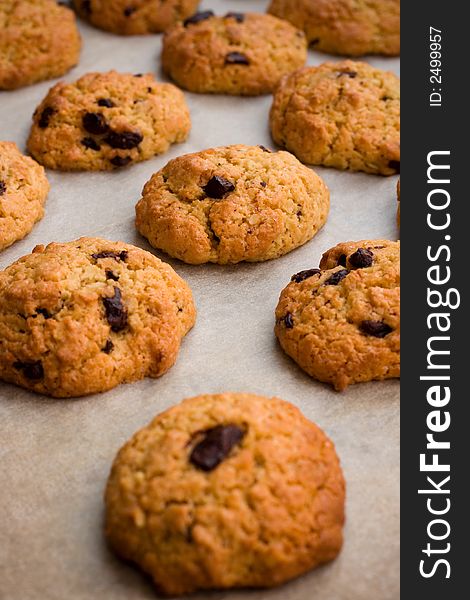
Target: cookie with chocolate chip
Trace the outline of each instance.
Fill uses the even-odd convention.
[[[319,269],[309,269],[293,275],[290,284],[282,291],[276,311],[275,333],[284,351],[299,364],[301,368],[314,378],[331,384],[338,390],[342,390],[352,383],[400,377],[400,286],[399,243],[386,240],[367,240],[339,244],[325,253],[322,258]]]
[[[271,130],[274,141],[280,146],[294,153],[303,163],[387,175],[400,173],[400,82],[396,75],[373,67],[365,63],[346,60],[338,63],[325,63],[317,67],[306,67],[284,77],[275,93],[270,115]]]
[[[73,83],[60,82],[52,88],[34,113],[33,123],[28,142],[28,150],[41,164],[52,169],[77,171],[92,170],[112,170],[145,160],[167,151],[171,144],[181,142],[187,138],[191,125],[189,111],[182,92],[172,84],[158,83],[152,74],[127,74],[112,71],[105,73],[89,73]]]
[[[4,249],[27,235],[32,229],[36,222],[43,218],[45,201],[49,190],[49,184],[43,167],[29,157],[22,155],[15,143],[0,141],[0,250]]]
[[[144,188],[142,197],[136,207],[136,227],[154,247],[190,264],[213,263],[226,264],[244,261],[255,262],[279,257],[309,241],[325,223],[329,210],[329,191],[322,179],[287,152],[272,152],[261,146],[235,145],[211,149],[179,157],[171,161],[151,178]]]
[[[123,35],[130,35],[156,33],[164,31],[175,23],[191,16],[196,10],[201,0],[73,0],[73,4],[78,14],[94,26],[104,30]]]
[[[205,11],[168,30],[164,35],[162,54],[162,65],[165,72],[180,86],[193,92],[230,94],[235,95],[257,95],[271,93],[284,75],[304,65],[307,57],[307,45],[304,33],[287,22],[270,15],[230,12],[223,16],[214,16],[211,11]]]
[[[182,339],[195,323],[195,310],[190,289],[171,267],[149,253],[131,245],[94,238],[82,238],[72,242],[37,246],[30,255],[23,257],[0,273],[0,379],[39,393],[58,398],[74,397],[108,390],[121,383],[135,381],[144,377],[160,377],[175,363]]]
[[[310,421],[293,405],[280,399],[236,393],[193,397],[160,414],[146,427],[138,432],[122,447],[114,461],[105,492],[106,518],[105,532],[108,542],[119,556],[136,564],[152,578],[159,591],[166,595],[183,595],[199,590],[235,588],[260,588],[276,586],[336,557],[341,548],[344,517],[345,482],[333,444],[319,427]]]
[[[268,10],[272,14],[291,22],[305,31],[309,42],[314,49],[333,54],[356,56],[368,54],[399,55],[400,51],[400,0],[295,0],[272,0]]]
[[[38,82],[62,76],[78,63],[81,46],[81,41],[73,11],[53,0],[1,0],[0,5],[0,89],[12,90]]]

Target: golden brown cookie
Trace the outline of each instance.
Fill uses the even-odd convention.
[[[317,67],[306,67],[284,77],[275,94],[270,116],[271,132],[276,143],[292,152],[304,163],[388,175],[400,172],[400,83],[398,77],[392,73],[377,69],[365,63],[347,60],[336,63],[325,63]]]
[[[78,14],[93,25],[101,29],[124,35],[144,34],[162,32],[175,23],[193,14],[201,0],[73,0],[73,4]]]
[[[255,95],[271,93],[283,76],[304,65],[307,57],[307,45],[304,33],[286,22],[270,15],[228,12],[224,17],[216,17],[211,10],[200,13],[167,31],[164,37],[162,55],[162,65],[165,72],[180,86],[193,92],[206,93],[221,93],[237,95]]]
[[[306,419],[295,406],[277,398],[269,398],[248,394],[227,393],[215,395],[204,395],[189,399],[159,415],[146,427],[135,434],[119,452],[114,462],[106,490],[106,536],[113,549],[122,557],[135,563],[151,576],[160,591],[166,595],[181,595],[200,589],[250,587],[271,587],[282,583],[336,557],[342,546],[345,486],[341,469],[333,444],[315,424]]]
[[[11,90],[37,82],[62,76],[78,63],[81,45],[81,39],[77,28],[73,11],[53,0],[1,0],[0,5],[0,89]]]
[[[0,250],[4,249],[27,235],[32,229],[35,223],[43,217],[45,200],[49,191],[49,184],[43,167],[30,158],[21,154],[15,143],[0,141]]]
[[[159,377],[175,363],[182,339],[195,323],[195,310],[190,288],[170,267],[151,254],[131,245],[94,238],[82,238],[73,242],[36,247],[32,254],[23,257],[0,273],[0,379],[39,393],[55,397],[74,397],[108,390],[119,384],[147,377]]]
[[[28,142],[28,150],[40,163],[49,168],[63,170],[110,170],[148,159],[167,150],[171,144],[184,141],[189,134],[191,123],[188,109],[182,92],[172,84],[157,83],[153,75],[132,75],[111,71],[106,73],[88,73],[74,83],[60,82],[51,89],[34,114],[32,127]]]
[[[154,247],[190,264],[210,262],[225,264],[246,261],[254,262],[267,260],[281,256],[310,240],[325,223],[329,209],[329,191],[321,178],[287,152],[272,152],[261,146],[236,145],[211,149],[179,157],[171,161],[160,171],[154,174],[143,190],[143,196],[136,207],[136,227]]]
[[[291,283],[282,291],[276,311],[275,333],[284,351],[291,357],[311,376],[321,381],[331,383],[338,390],[342,390],[352,383],[400,377],[400,286],[399,243],[385,240],[368,240],[339,244],[324,254],[319,269],[308,269],[292,276]]]
[[[305,31],[309,42],[315,49],[329,53],[356,56],[368,54],[399,55],[400,51],[400,0],[272,0],[268,9],[270,13],[287,20]]]

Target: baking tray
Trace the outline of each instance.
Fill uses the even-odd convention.
[[[177,364],[162,378],[123,385],[105,394],[70,400],[51,400],[0,382],[0,599],[7,600],[87,600],[94,597],[116,600],[154,599],[157,595],[150,581],[135,568],[118,560],[107,550],[102,536],[103,490],[113,457],[122,444],[157,413],[189,396],[207,392],[242,391],[279,396],[294,403],[334,439],[347,480],[347,517],[344,548],[336,561],[274,590],[208,592],[193,596],[194,599],[261,600],[397,600],[399,596],[399,381],[358,384],[341,393],[308,377],[279,349],[273,333],[274,311],[280,292],[295,272],[318,265],[322,252],[341,241],[374,238],[397,239],[395,178],[316,168],[331,190],[331,212],[326,226],[309,244],[277,260],[256,264],[190,266],[157,253],[191,284],[199,311],[196,326],[183,342]],[[186,94],[194,124],[188,141],[151,160],[114,173],[47,173],[51,184],[45,216],[28,237],[0,253],[0,269],[27,253],[37,244],[70,240],[86,235],[122,240],[152,250],[134,228],[134,207],[145,182],[170,159],[181,154],[215,146],[239,143],[273,146],[267,125],[271,96],[248,98]],[[161,35],[125,38],[94,29],[80,22],[84,45],[80,64],[64,78],[70,81],[89,71],[116,69],[127,72],[156,72],[161,80],[159,61]],[[44,82],[15,92],[0,92],[0,139],[14,141],[24,150],[33,111],[53,82]],[[264,12],[268,2],[253,0],[205,0],[200,6],[224,15],[227,10]],[[399,60],[373,57],[366,61],[399,74]],[[309,64],[340,59],[310,51]]]

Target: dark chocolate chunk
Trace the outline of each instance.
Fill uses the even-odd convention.
[[[266,188],[267,186],[267,182],[263,181],[261,181],[260,184],[263,188]]]
[[[91,4],[91,0],[82,0],[81,5],[82,9],[85,13],[89,15],[92,13]]]
[[[117,167],[123,167],[127,166],[131,161],[132,163],[132,158],[129,156],[115,156],[110,160],[111,164],[112,164]]]
[[[112,148],[123,149],[131,149],[136,147],[143,141],[143,137],[140,133],[136,132],[122,132],[120,133],[112,131],[104,138],[104,142],[111,146]]]
[[[54,108],[48,106],[43,109],[40,118],[38,122],[38,126],[43,129],[47,128],[49,124],[51,116],[56,112]]]
[[[85,130],[90,133],[95,135],[99,135],[104,134],[108,132],[109,128],[103,115],[98,113],[87,112],[83,115],[82,119],[82,123]]]
[[[344,269],[336,272],[327,279],[324,283],[324,285],[337,285],[349,274],[348,270]]]
[[[136,7],[128,6],[130,7],[126,7],[123,12],[124,16],[128,17],[132,15],[137,9]]]
[[[393,169],[398,173],[400,173],[400,161],[392,160],[388,163],[389,168]]]
[[[0,196],[2,196],[6,191],[6,186],[5,182],[0,180]]]
[[[337,265],[340,266],[346,267],[347,258],[346,254],[341,254],[339,258],[338,257]]]
[[[52,316],[50,312],[47,309],[43,308],[37,308],[36,311],[37,314],[41,314],[46,319],[50,319]]]
[[[115,105],[111,99],[107,98],[100,98],[99,100],[98,98],[97,104],[102,107],[106,107],[110,108],[115,106]]]
[[[221,462],[227,458],[234,446],[240,443],[245,434],[244,430],[236,425],[230,424],[228,425],[220,425],[202,432],[203,439],[197,443],[191,452],[189,458],[190,462],[196,467],[204,471],[210,471],[216,468]]]
[[[338,71],[338,73],[337,77],[346,76],[351,77],[349,78],[354,78],[357,76],[357,72],[353,71],[345,70],[340,70],[342,71]]]
[[[393,331],[391,327],[382,321],[364,320],[360,325],[360,329],[364,334],[380,338],[384,337]]]
[[[321,269],[314,269],[304,270],[295,274],[291,277],[291,281],[298,283],[302,282],[307,279],[313,276],[321,273]]]
[[[13,363],[13,367],[18,370],[22,371],[25,377],[31,380],[38,380],[44,378],[44,371],[42,363],[39,359],[38,361],[18,361]]]
[[[127,259],[128,255],[128,251],[124,250],[120,252],[110,251],[104,251],[97,253],[91,255],[95,260],[107,258],[113,258],[117,261],[122,260],[120,261],[124,261]]]
[[[350,255],[349,260],[350,265],[355,268],[364,268],[369,267],[373,264],[374,258],[374,254],[370,250],[363,248],[358,248],[357,251]]]
[[[119,279],[119,275],[116,275],[113,271],[109,270],[106,270],[105,272],[107,280],[108,279],[110,279],[114,281],[118,281]]]
[[[81,140],[81,144],[87,148],[92,150],[99,151],[101,147],[100,146],[95,139],[94,139],[90,137],[86,137]]]
[[[250,61],[248,57],[244,54],[239,52],[231,52],[226,55],[225,60],[225,64],[250,65]]]
[[[258,147],[262,150],[267,153],[272,153],[272,151],[263,145],[259,145]]]
[[[195,14],[185,20],[184,21],[183,23],[185,27],[192,24],[196,24],[200,22],[208,19],[214,16],[214,12],[212,10],[208,10],[206,11],[196,12]]]
[[[128,321],[128,313],[122,302],[122,297],[120,289],[118,287],[114,287],[114,296],[110,298],[106,297],[102,298],[106,314],[106,318],[113,332],[119,332],[126,328]]]
[[[210,179],[206,185],[202,188],[207,196],[214,199],[223,199],[227,194],[231,192],[235,189],[235,185],[221,176],[215,176]]]
[[[286,328],[288,329],[292,329],[294,327],[294,323],[292,314],[291,313],[287,313],[282,319]]]
[[[238,23],[243,23],[245,19],[245,15],[242,13],[232,12],[228,12],[225,16],[225,18],[231,18],[235,19]]]
[[[102,352],[103,352],[106,354],[110,354],[114,348],[114,345],[112,341],[108,339],[105,344],[106,345],[102,348]]]

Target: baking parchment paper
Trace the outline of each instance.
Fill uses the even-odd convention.
[[[309,378],[280,350],[273,335],[274,311],[280,292],[295,272],[317,266],[322,252],[341,241],[374,238],[397,239],[395,178],[316,168],[331,190],[331,212],[326,226],[311,242],[282,258],[265,263],[230,266],[189,266],[162,255],[192,287],[198,307],[198,323],[183,343],[178,362],[163,378],[124,385],[104,394],[74,400],[51,400],[0,382],[0,600],[140,600],[157,598],[153,586],[138,570],[116,559],[107,549],[102,537],[103,490],[113,457],[122,444],[157,413],[189,396],[207,392],[245,391],[281,397],[298,405],[305,415],[319,424],[334,439],[347,479],[347,517],[344,549],[336,561],[274,590],[201,593],[193,599],[228,600],[398,600],[399,594],[399,381],[377,382],[356,385],[341,394]],[[236,143],[273,145],[267,125],[271,96],[252,98],[186,94],[194,124],[189,140],[154,159],[114,173],[48,173],[51,189],[44,218],[25,239],[0,253],[0,269],[32,250],[36,244],[76,239],[83,234],[125,241],[152,250],[133,228],[134,206],[147,179],[174,156],[210,147]],[[89,71],[115,69],[134,73],[152,71],[161,79],[159,60],[161,35],[124,38],[80,24],[84,45],[80,64],[64,78],[70,81]],[[0,140],[14,140],[24,151],[33,111],[53,82],[45,82],[13,92],[0,92]],[[200,7],[223,15],[227,10],[264,12],[268,2],[252,0],[204,0]],[[365,58],[374,65],[398,73],[399,59]],[[310,51],[309,64],[340,59]]]

